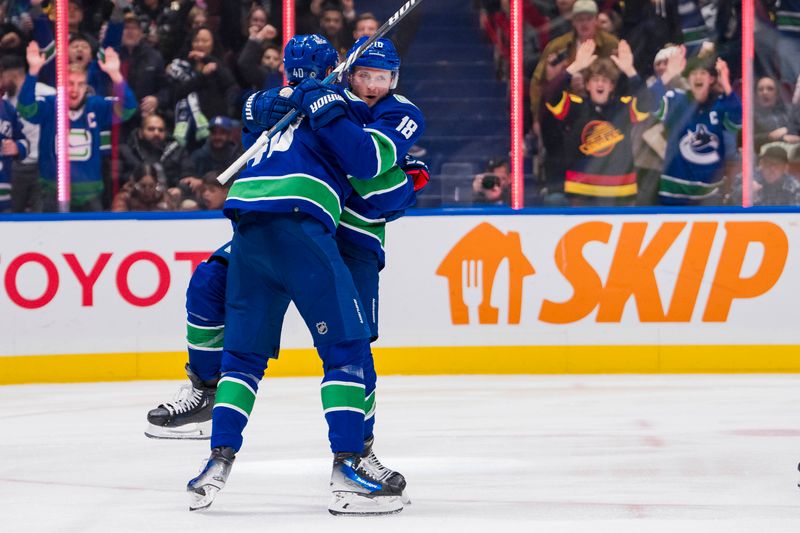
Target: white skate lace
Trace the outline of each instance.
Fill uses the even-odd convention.
[[[173,415],[186,412],[197,406],[202,398],[202,392],[191,385],[186,384],[181,386],[171,402],[161,405]]]
[[[381,481],[391,475],[394,471],[382,465],[372,450],[369,455],[360,462],[362,466],[375,480]]]

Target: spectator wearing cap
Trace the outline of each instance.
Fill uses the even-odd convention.
[[[686,49],[682,46],[668,58],[666,70],[651,88],[659,105],[655,114],[664,123],[667,141],[665,161],[659,185],[659,200],[662,205],[692,205],[717,204],[721,199],[724,182],[723,168],[726,158],[726,135],[736,135],[741,128],[742,105],[738,97],[732,90],[728,67],[724,60],[707,57],[696,57],[687,62]],[[667,89],[666,84],[684,72],[689,82],[689,90],[685,92],[678,89]],[[721,93],[714,92],[715,85],[721,86]]]
[[[760,155],[758,169],[753,186],[753,204],[764,206],[795,206],[800,205],[800,181],[795,177],[789,174],[789,169],[787,153],[781,146],[770,146]]]
[[[203,184],[202,177],[209,172],[220,173],[232,164],[242,151],[239,146],[233,139],[233,125],[231,119],[225,116],[215,116],[210,123],[210,134],[204,145],[192,153],[190,157],[192,175],[181,179],[181,184],[188,186],[195,195],[201,194]]]
[[[572,31],[550,41],[543,51],[541,59],[535,68],[530,87],[531,97],[531,110],[535,120],[539,118],[542,90],[546,81],[547,65],[555,66],[564,69],[574,61],[579,45],[589,40],[593,40],[596,45],[595,52],[598,57],[609,58],[616,49],[619,41],[615,36],[598,28],[598,8],[594,0],[576,0],[573,5],[571,15]]]

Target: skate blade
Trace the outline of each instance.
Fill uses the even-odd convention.
[[[147,437],[155,439],[178,440],[206,440],[210,439],[212,421],[200,423],[192,423],[176,427],[166,427],[149,424],[144,433]]]
[[[220,489],[212,485],[205,485],[196,489],[187,489],[190,497],[189,507],[189,511],[199,511],[201,512],[207,510],[213,502],[216,495]]]
[[[366,516],[395,514],[403,511],[403,503],[401,497],[395,496],[378,496],[370,497],[351,492],[334,492],[333,497],[328,508],[330,513],[337,516]]]
[[[404,489],[401,495],[401,500],[404,506],[405,505],[409,505],[412,503],[410,498],[407,493]]]

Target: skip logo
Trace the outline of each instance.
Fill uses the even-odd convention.
[[[538,280],[539,289],[525,301],[526,316],[538,309],[537,321],[552,324],[571,324],[588,318],[598,323],[619,323],[633,320],[643,323],[727,322],[734,302],[757,298],[769,292],[782,277],[790,249],[788,236],[779,225],[766,221],[670,221],[626,221],[616,224],[604,221],[589,221],[567,228],[552,251],[542,250],[536,258],[540,273],[547,272],[547,280]],[[436,274],[447,279],[452,324],[505,324],[498,316],[504,296],[501,280],[508,278],[507,324],[519,324],[523,298],[523,280],[536,272],[522,251],[519,233],[511,231],[505,234],[490,224],[482,222],[457,242],[438,267]],[[622,320],[626,308],[630,309],[629,318]]]
[[[482,223],[467,234],[456,244],[438,267],[436,274],[447,279],[449,287],[450,306],[452,323],[457,325],[474,323],[487,324],[499,324],[499,307],[492,306],[492,298],[497,274],[502,262],[508,260],[508,304],[507,315],[509,324],[520,324],[522,301],[522,283],[524,278],[535,273],[533,266],[522,252],[519,232],[504,233],[489,223]]]
[[[324,106],[332,102],[337,101],[346,102],[340,95],[336,94],[331,94],[322,97],[317,100],[311,104],[310,109],[311,113],[315,113]]]

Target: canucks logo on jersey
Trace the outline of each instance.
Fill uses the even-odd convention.
[[[694,130],[690,130],[686,132],[679,142],[679,149],[682,156],[688,161],[694,164],[701,165],[709,165],[718,163],[720,159],[719,149],[720,143],[719,137],[708,129],[706,125],[702,123],[697,123]]]

